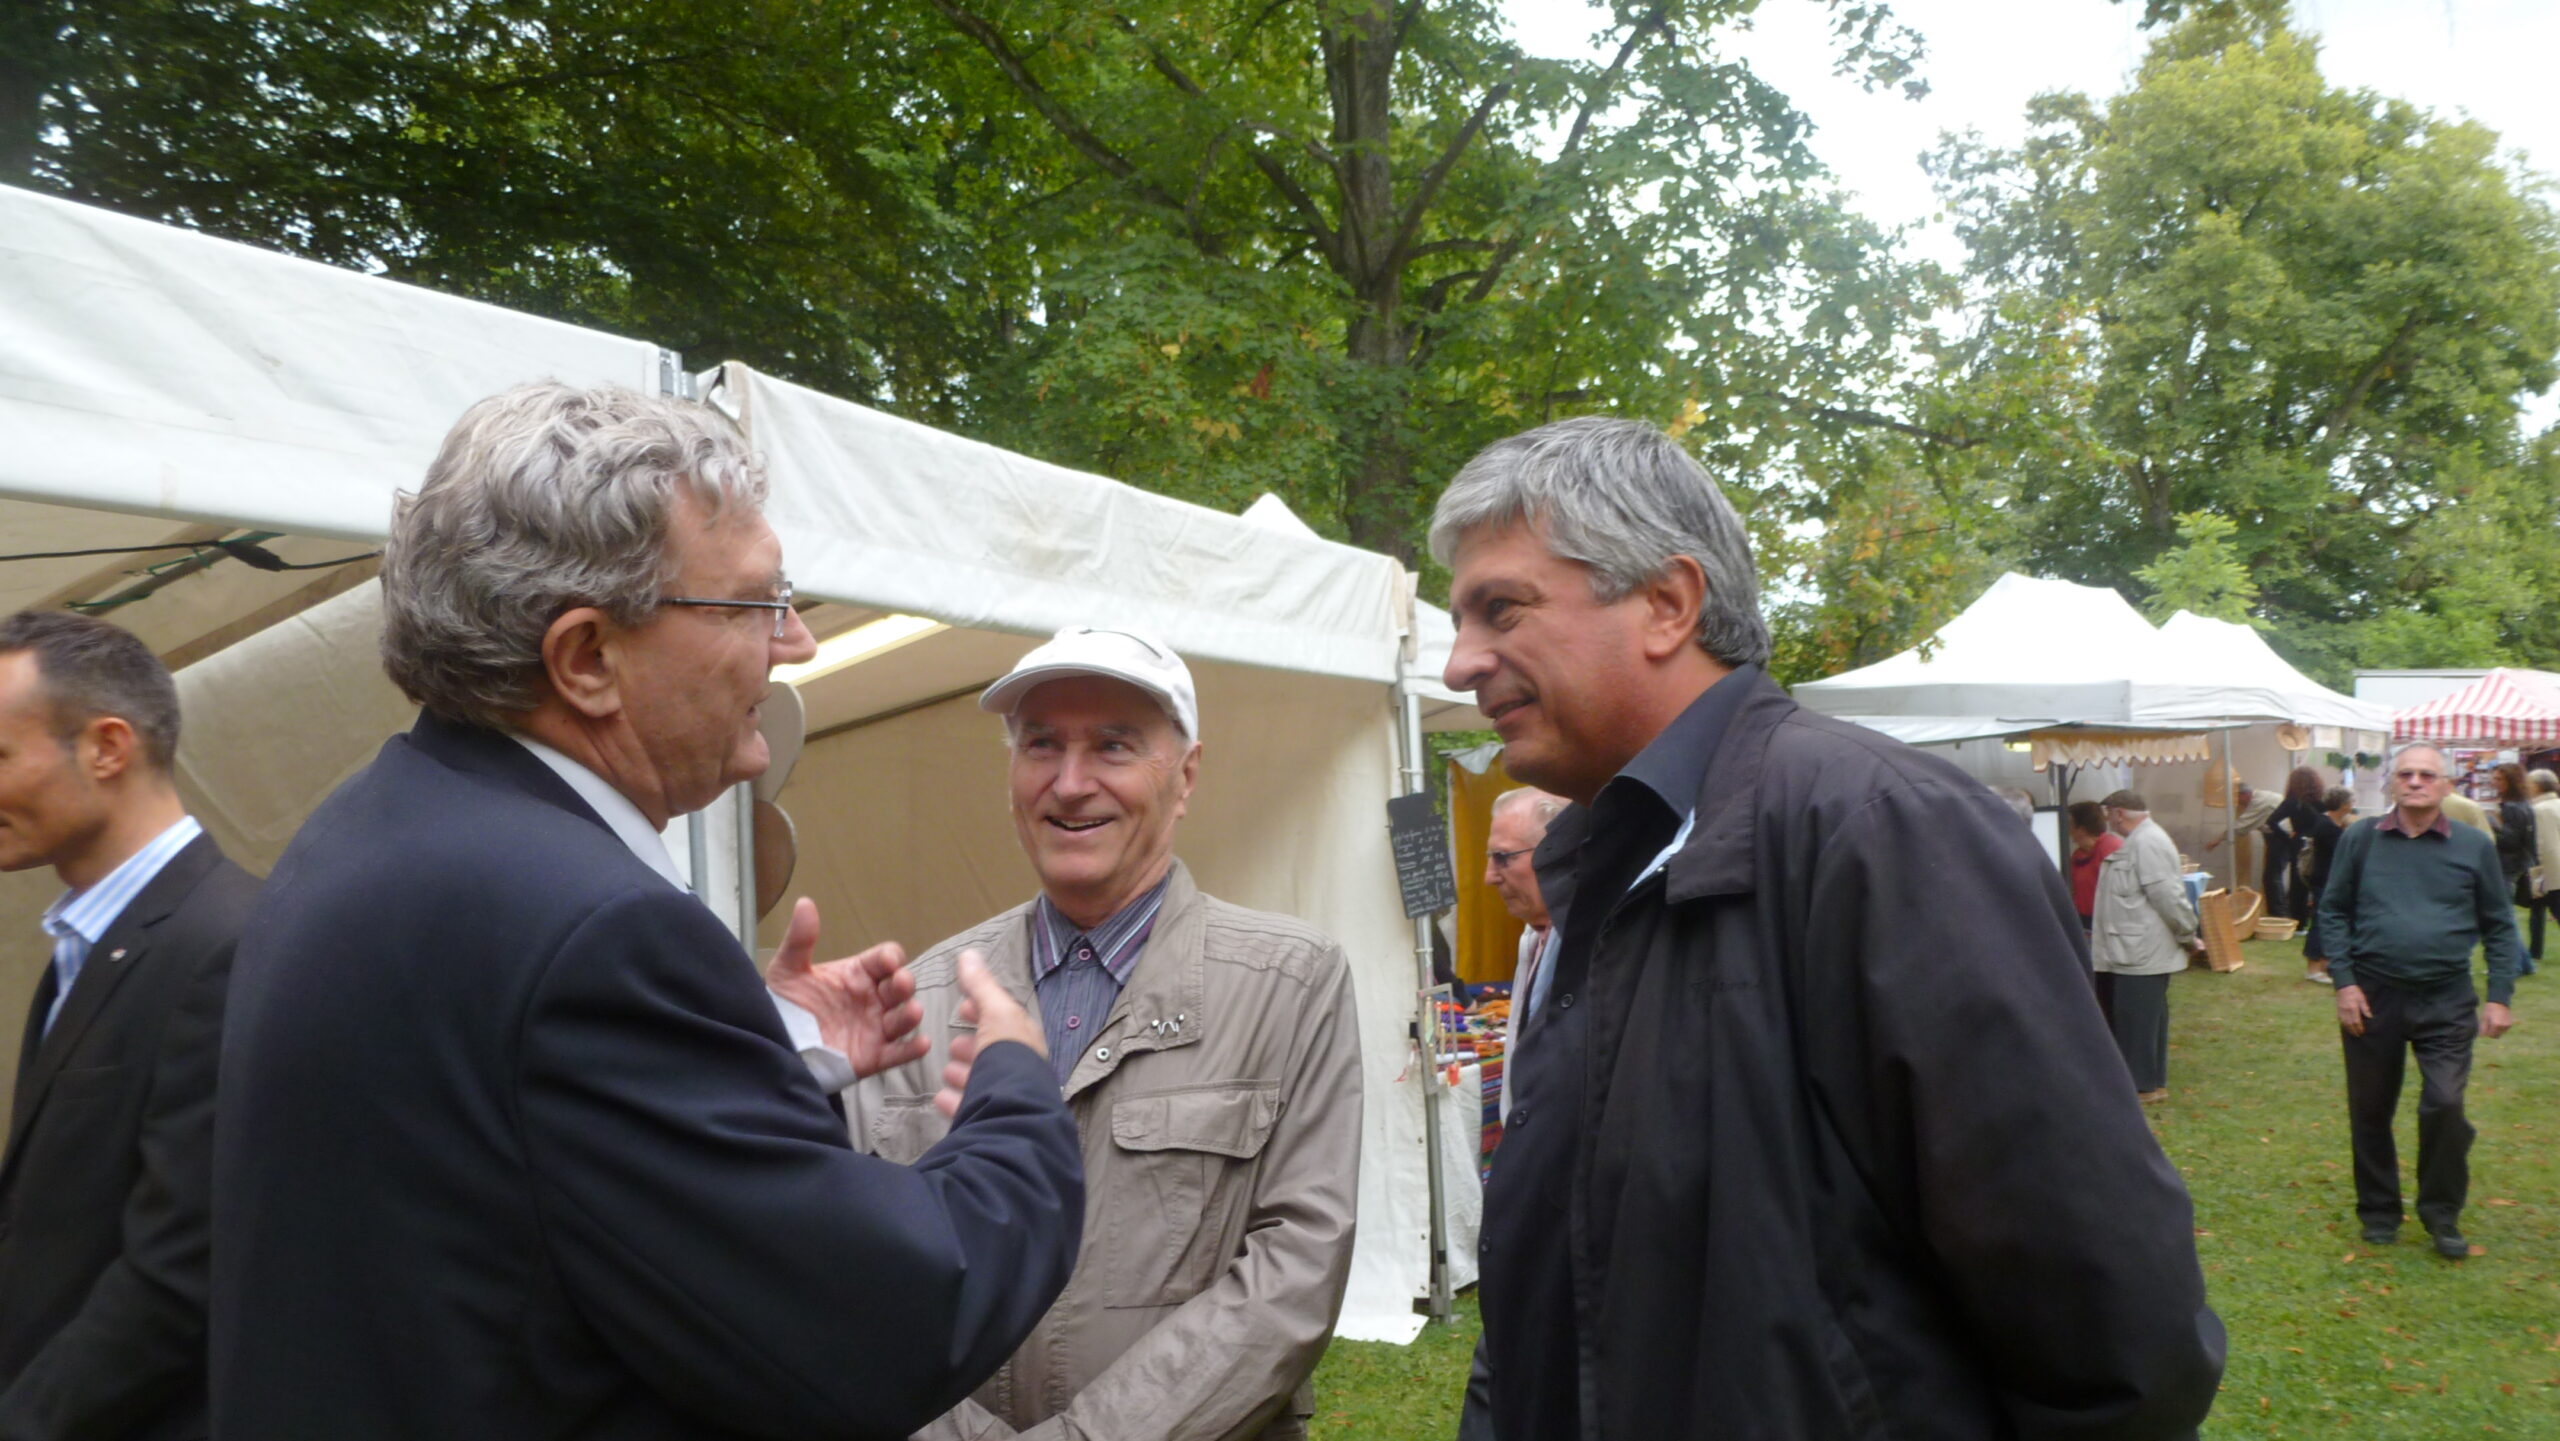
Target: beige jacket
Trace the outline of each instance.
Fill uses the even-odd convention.
[[[1295,1441],[1313,1407],[1308,1380],[1329,1338],[1347,1283],[1353,1237],[1362,1100],[1359,1043],[1347,960],[1338,944],[1295,919],[1243,909],[1200,894],[1178,860],[1155,927],[1113,1009],[1071,1074],[1065,1092],[1082,1137],[1087,1196],[1081,1253],[1068,1287],[1011,1360],[958,1409],[921,1434],[937,1441],[1023,1436],[1081,1441]],[[1033,907],[1026,903],[933,948],[913,964],[933,1054],[859,1085],[845,1097],[856,1146],[907,1164],[946,1134],[947,1124],[931,1103],[957,1020],[956,953],[979,948],[1010,992],[1038,1014],[1029,968]]]
[[[2539,865],[2542,872],[2542,895],[2560,894],[2560,796],[2544,795],[2534,801]]]
[[[2156,822],[2145,819],[2101,865],[2092,922],[2092,966],[2100,972],[2140,975],[2176,973],[2188,965],[2187,943],[2198,934],[2198,923],[2183,886],[2175,843]]]

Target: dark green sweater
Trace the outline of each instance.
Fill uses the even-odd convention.
[[[2421,989],[2467,976],[2474,945],[2486,947],[2489,1002],[2510,1003],[2523,952],[2492,838],[2471,826],[2456,824],[2412,838],[2369,818],[2351,826],[2339,844],[2321,898],[2318,922],[2331,976],[2340,987],[2357,984],[2358,974]]]

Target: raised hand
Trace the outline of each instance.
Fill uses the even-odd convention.
[[[813,961],[819,930],[818,911],[812,899],[797,899],[783,942],[765,976],[769,987],[816,1016],[824,1042],[847,1058],[857,1077],[868,1077],[921,1058],[931,1049],[929,1039],[916,1032],[922,1013],[903,947],[886,941],[850,957],[818,964]]]
[[[1028,1045],[1045,1059],[1048,1055],[1043,1027],[995,978],[978,950],[963,950],[957,959],[957,979],[965,997],[959,1008],[959,1019],[975,1023],[975,1031],[956,1034],[934,1104],[946,1118],[954,1116],[965,1092],[975,1057],[986,1047],[1007,1039]]]

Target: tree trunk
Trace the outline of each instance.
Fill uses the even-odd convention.
[[[1365,403],[1345,437],[1348,454],[1343,482],[1343,516],[1352,542],[1412,564],[1414,506],[1412,463],[1404,438],[1412,337],[1402,312],[1402,257],[1395,253],[1399,224],[1391,159],[1392,87],[1398,40],[1393,14],[1383,0],[1347,0],[1325,11],[1321,32],[1333,117],[1334,168],[1340,196],[1338,264],[1358,307],[1346,336],[1346,355],[1361,371]]]

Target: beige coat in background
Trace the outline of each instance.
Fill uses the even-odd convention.
[[[2184,888],[2175,844],[2157,823],[2146,819],[2102,862],[2092,921],[2092,960],[2096,970],[2121,974],[2146,975],[2174,973],[2186,969],[2189,954],[2185,944],[2198,934],[2197,920]]]
[[[2560,795],[2544,795],[2533,802],[2542,885],[2541,895],[2560,892]]]
[[[1066,1290],[1015,1355],[961,1407],[921,1434],[932,1441],[977,1441],[1020,1436],[1069,1441],[1296,1441],[1313,1406],[1308,1379],[1329,1338],[1348,1282],[1363,1102],[1349,966],[1338,944],[1301,922],[1204,897],[1177,860],[1155,927],[1112,1010],[1069,1077],[1065,1092],[1081,1136],[1087,1196],[1081,1254]],[[1007,989],[1038,1015],[1029,966],[1033,906],[1027,903],[936,946],[913,964],[933,1053],[845,1093],[856,1146],[910,1164],[947,1132],[932,1103],[957,1019],[956,953],[980,948]]]

